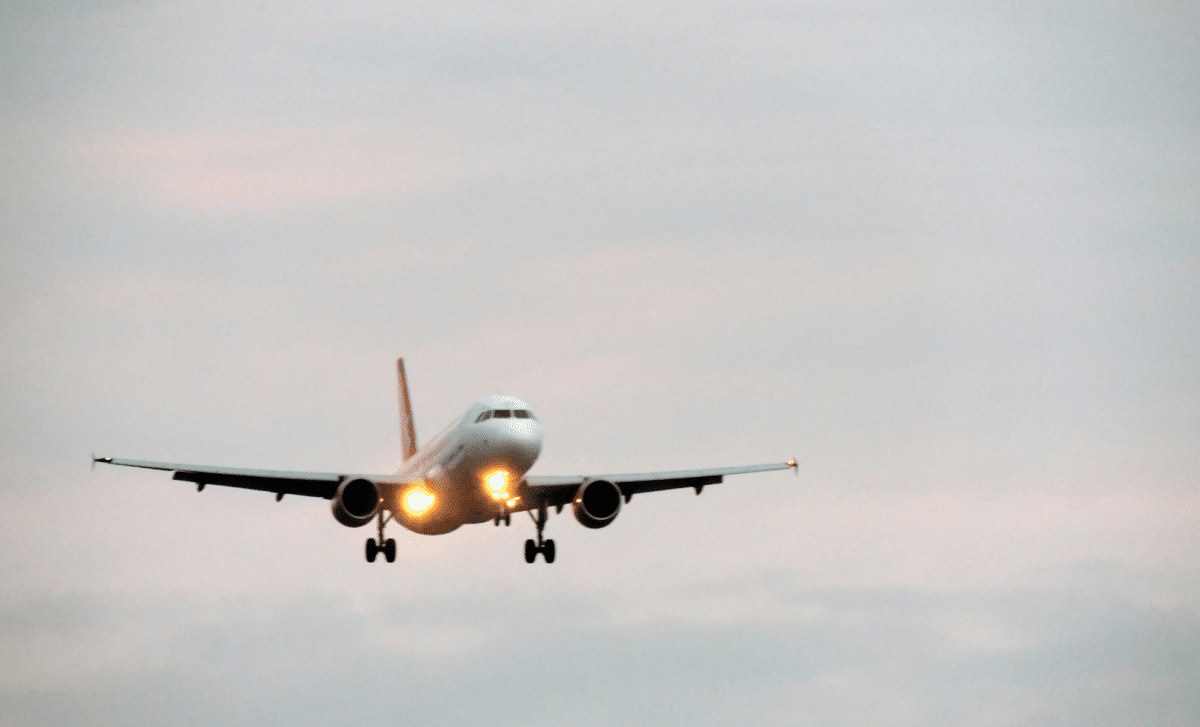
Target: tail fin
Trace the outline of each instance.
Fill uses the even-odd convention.
[[[400,427],[402,454],[403,459],[407,460],[415,454],[417,446],[415,427],[413,419],[410,399],[403,358],[398,358],[397,363]]]

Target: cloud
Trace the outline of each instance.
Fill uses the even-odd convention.
[[[494,593],[488,598],[393,596],[377,611],[347,610],[345,598],[306,600],[264,610],[227,604],[223,619],[205,618],[185,603],[169,610],[138,609],[118,615],[160,634],[156,651],[166,657],[132,673],[107,664],[66,689],[50,687],[39,700],[17,684],[6,684],[7,702],[25,715],[50,709],[51,698],[108,706],[110,717],[131,725],[153,721],[170,709],[181,723],[208,723],[228,713],[254,715],[262,711],[261,689],[272,693],[273,718],[306,725],[347,709],[365,714],[403,714],[441,724],[493,714],[502,722],[549,723],[583,707],[585,723],[623,719],[664,711],[664,718],[710,725],[753,716],[769,724],[849,724],[868,714],[887,724],[954,724],[968,713],[985,723],[1063,721],[1073,725],[1107,717],[1185,725],[1199,706],[1188,694],[1185,673],[1199,637],[1195,620],[1140,610],[1064,570],[1059,588],[945,597],[904,590],[807,590],[783,580],[738,583],[735,588],[761,590],[793,607],[769,620],[654,618],[634,623],[620,616],[625,607],[604,596],[553,601],[531,609],[526,595]],[[681,601],[718,603],[735,589],[674,593]],[[1014,629],[1024,635],[1015,641],[981,643],[978,629]],[[481,636],[461,651],[445,649],[473,631]],[[852,717],[843,704],[855,694],[862,696]],[[206,690],[210,701],[190,701],[185,694]],[[313,662],[292,659],[297,651],[321,657]],[[972,621],[974,633],[964,639],[964,623]],[[509,672],[536,676],[532,679],[506,678]],[[466,684],[474,698],[460,698]],[[93,605],[76,610],[94,615]]]
[[[421,132],[344,125],[331,128],[207,131],[177,134],[147,133],[93,141],[76,156],[86,176],[93,176],[93,186],[102,186],[151,207],[164,207],[197,214],[279,213],[314,205],[336,205],[420,192],[430,193],[446,186],[454,176],[452,158],[437,147],[446,143]]]
[[[7,474],[0,482],[0,704],[20,723],[301,723],[358,720],[838,724],[1195,724],[1196,574],[1197,165],[1194,12],[1177,5],[1055,3],[987,8],[904,2],[594,6],[358,3],[314,7],[141,2],[20,7],[0,30],[0,349],[0,450]],[[87,469],[87,452],[217,464],[325,470],[394,468],[398,448],[392,365],[404,354],[424,438],[479,396],[507,392],[530,402],[548,429],[542,474],[642,470],[799,458],[801,472],[742,476],[706,490],[635,497],[613,527],[593,533],[555,515],[558,563],[528,567],[519,556],[530,526],[466,528],[438,539],[399,532],[399,563],[367,565],[360,554],[366,533],[337,526],[322,501],[189,486],[157,473]]]

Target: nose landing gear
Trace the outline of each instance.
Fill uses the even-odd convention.
[[[553,563],[556,556],[555,542],[551,539],[543,539],[543,531],[547,518],[547,508],[543,505],[538,508],[538,513],[535,519],[532,511],[528,511],[537,529],[537,540],[527,539],[524,548],[525,559],[526,563],[533,563],[540,552],[546,563]]]
[[[388,563],[394,562],[396,555],[396,545],[395,540],[390,538],[385,541],[383,536],[385,523],[391,519],[391,515],[385,520],[382,509],[381,509],[378,515],[377,521],[378,533],[378,544],[374,538],[366,540],[365,555],[368,562],[373,563],[379,553],[383,553]]]

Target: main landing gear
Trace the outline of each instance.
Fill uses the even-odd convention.
[[[374,538],[366,540],[365,555],[368,562],[373,563],[380,552],[384,554],[386,561],[390,563],[394,562],[396,554],[396,545],[395,540],[390,538],[385,541],[383,536],[385,523],[391,519],[390,513],[386,521],[381,508],[377,519],[378,535],[378,544]]]
[[[534,519],[533,511],[528,511],[537,528],[537,540],[526,539],[524,551],[526,563],[533,563],[540,552],[546,563],[553,563],[556,555],[555,542],[551,539],[543,539],[543,531],[547,518],[547,508],[543,505],[539,507],[537,517]]]

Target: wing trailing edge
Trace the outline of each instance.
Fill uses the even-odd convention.
[[[603,480],[618,484],[627,503],[636,494],[677,489],[692,488],[699,495],[705,486],[723,483],[724,476],[791,469],[796,469],[795,459],[784,462],[730,467],[643,473],[613,474],[590,476],[571,475],[563,476],[527,476],[524,482],[529,501],[528,505],[535,507],[540,504],[559,507],[572,500],[578,487],[587,481]]]

